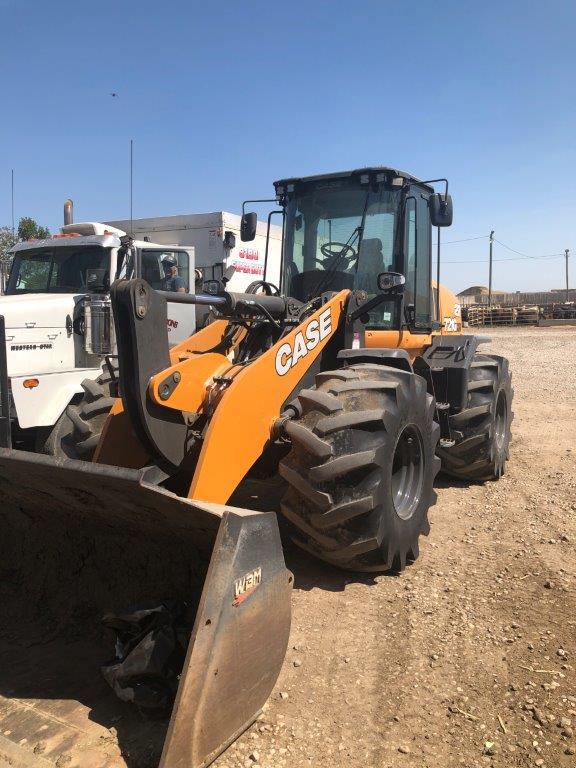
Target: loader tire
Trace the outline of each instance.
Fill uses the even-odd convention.
[[[299,416],[286,422],[285,433],[292,443],[291,451],[280,463],[279,472],[288,485],[281,504],[281,512],[289,522],[295,543],[321,559],[346,570],[369,571],[402,570],[408,561],[417,559],[419,536],[429,534],[428,511],[436,500],[433,482],[441,464],[434,452],[441,431],[434,420],[435,404],[431,395],[427,394],[425,381],[416,374],[381,365],[359,364],[343,369],[317,374],[315,388],[301,391],[295,403]]]
[[[60,418],[40,448],[40,452],[62,458],[69,458],[90,461],[98,444],[108,414],[118,394],[118,370],[116,361],[109,357],[103,364],[101,374],[95,379],[85,379],[81,384],[84,391],[78,402],[70,404]]]
[[[447,448],[439,447],[437,452],[442,462],[442,470],[448,474],[465,480],[482,481],[499,478],[504,474],[506,462],[509,457],[509,447],[511,432],[513,390],[511,384],[511,377],[507,359],[496,355],[476,354],[469,370],[468,390],[466,407],[458,413],[449,416],[451,429],[458,438],[454,446]]]

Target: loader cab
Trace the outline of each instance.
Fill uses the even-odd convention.
[[[432,326],[431,273],[431,226],[429,199],[434,193],[433,188],[408,175],[391,169],[375,168],[330,175],[285,180],[274,183],[278,199],[285,211],[282,292],[304,302],[324,293],[346,289],[364,291],[369,299],[379,292],[378,275],[384,272],[402,273],[406,279],[402,302],[392,297],[370,312],[367,329],[390,330],[408,327],[415,332],[429,332]]]

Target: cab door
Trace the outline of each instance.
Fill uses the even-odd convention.
[[[416,332],[429,332],[431,327],[431,228],[428,207],[428,192],[414,187],[413,192],[406,200],[405,220],[404,255],[404,272],[406,279],[406,285],[404,295],[405,314],[410,317],[412,329]]]

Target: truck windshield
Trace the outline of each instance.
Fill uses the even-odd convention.
[[[303,184],[287,202],[286,211],[284,293],[302,301],[308,301],[322,291],[338,291],[344,288],[367,291],[369,298],[377,293],[377,274],[395,269],[395,247],[402,194],[400,189],[381,185],[377,188],[361,184],[358,179],[338,179]],[[394,322],[392,307],[385,303],[376,309],[368,326],[383,328],[392,327]]]
[[[97,246],[81,246],[76,248],[67,246],[66,247],[40,248],[17,252],[14,257],[6,291],[8,295],[27,293],[83,293],[88,291],[87,281],[90,276],[96,277],[99,284],[106,286],[109,280],[110,249]]]

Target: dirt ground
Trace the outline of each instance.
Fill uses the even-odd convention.
[[[547,768],[576,765],[576,592],[576,327],[491,330],[492,343],[484,349],[510,358],[515,392],[513,440],[507,474],[499,482],[472,486],[438,477],[438,502],[430,514],[432,529],[429,537],[421,543],[419,560],[399,576],[351,577],[291,551],[287,563],[295,573],[292,631],[288,654],[277,686],[260,720],[214,763],[217,768],[267,768],[312,766],[433,768],[455,766],[540,766]]]

